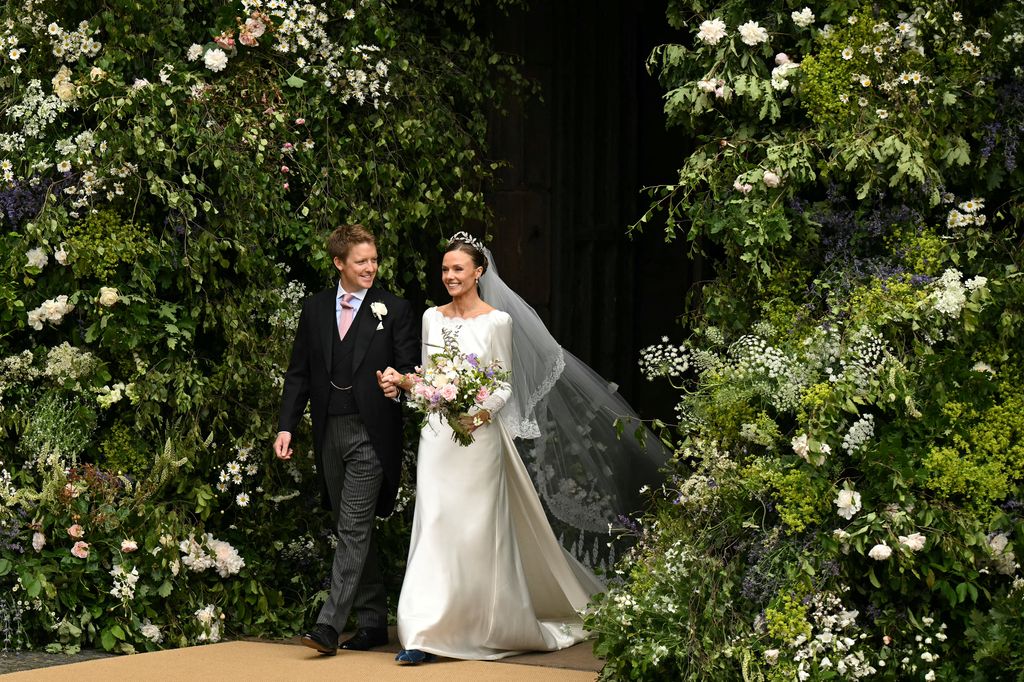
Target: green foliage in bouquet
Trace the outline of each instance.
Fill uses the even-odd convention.
[[[292,463],[277,462],[270,451],[284,369],[303,298],[334,279],[324,240],[341,223],[361,222],[377,234],[383,283],[399,293],[421,287],[428,268],[423,256],[455,225],[486,216],[482,193],[495,166],[483,156],[488,114],[508,89],[524,85],[510,60],[494,53],[475,25],[478,3],[215,0],[67,2],[20,0],[0,6],[0,321],[0,589],[14,646],[127,651],[214,641],[228,635],[294,634],[320,606],[331,547],[328,515],[319,510],[307,425],[300,430]],[[396,589],[404,560],[410,485],[405,485],[399,513],[379,525],[389,586]]]
[[[649,63],[667,89],[668,121],[686,127],[696,142],[673,183],[652,189],[652,207],[635,227],[664,216],[669,239],[684,233],[695,249],[718,255],[716,279],[693,293],[696,305],[685,317],[689,338],[677,344],[667,338],[641,352],[640,367],[651,380],[668,380],[679,392],[675,424],[662,435],[677,444],[664,487],[652,493],[651,510],[638,521],[638,545],[620,565],[623,582],[597,601],[587,621],[608,659],[602,679],[1003,679],[1023,676],[1020,605],[1024,584],[1017,553],[1024,528],[1024,481],[1022,455],[1024,276],[1021,272],[1024,174],[1017,161],[1024,109],[1024,8],[1016,1],[967,7],[945,1],[766,5],[741,1],[712,5],[682,1],[670,3],[669,17],[683,44],[658,47]]]

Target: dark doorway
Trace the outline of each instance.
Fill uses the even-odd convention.
[[[690,260],[686,241],[666,244],[659,224],[648,224],[644,234],[628,238],[626,228],[641,216],[649,200],[642,187],[672,182],[689,143],[679,131],[666,131],[660,86],[644,67],[653,46],[678,39],[666,22],[664,2],[595,1],[536,2],[526,11],[488,21],[500,50],[522,56],[525,74],[540,84],[542,99],[509,103],[510,115],[491,117],[490,157],[510,162],[500,173],[498,188],[487,197],[495,217],[495,237],[491,245],[504,279],[538,310],[562,345],[614,383],[644,416],[670,417],[673,403],[666,387],[645,382],[637,369],[638,350],[665,335],[682,340],[676,317],[684,312],[684,296],[694,281],[700,280],[699,264]]]

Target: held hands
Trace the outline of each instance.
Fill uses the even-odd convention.
[[[291,440],[291,433],[283,431],[278,433],[278,434],[273,447],[277,457],[282,460],[289,460],[293,454],[293,450],[289,447]]]
[[[376,372],[378,383],[384,394],[387,398],[394,399],[398,397],[399,389],[404,387],[407,378],[389,365],[383,372],[379,370]]]

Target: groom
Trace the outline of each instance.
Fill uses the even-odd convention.
[[[388,643],[386,592],[378,566],[373,530],[375,515],[388,516],[393,510],[399,482],[402,446],[402,417],[396,389],[378,382],[382,370],[392,366],[403,372],[412,371],[419,360],[419,341],[411,304],[373,284],[379,266],[374,236],[360,224],[339,227],[328,237],[328,251],[340,276],[339,283],[305,300],[284,382],[278,434],[273,447],[278,458],[286,460],[292,456],[292,436],[309,402],[316,467],[325,507],[331,509],[338,541],[333,561],[329,596],[318,614],[316,626],[302,637],[302,643],[323,654],[335,655],[340,634],[354,608],[358,626],[356,634],[341,645],[345,649],[364,650]]]

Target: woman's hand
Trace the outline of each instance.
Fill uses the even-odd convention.
[[[488,410],[482,409],[471,415],[467,414],[459,417],[459,421],[465,429],[467,433],[472,433],[481,426],[490,423],[491,419],[491,415]]]

